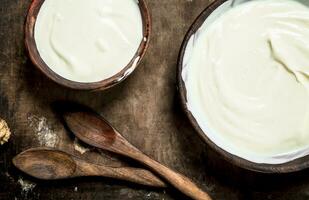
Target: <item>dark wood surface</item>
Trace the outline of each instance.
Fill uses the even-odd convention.
[[[48,200],[91,199],[124,200],[128,199],[137,200],[142,199],[155,200],[160,199],[171,200],[186,199],[178,191],[171,189],[162,190],[139,186],[129,183],[102,178],[79,178],[74,180],[49,182],[39,181],[26,176],[14,168],[11,161],[13,157],[22,151],[32,147],[43,146],[47,143],[40,141],[41,135],[37,135],[37,118],[47,118],[44,122],[57,137],[56,148],[80,155],[73,147],[74,137],[66,132],[59,120],[50,109],[50,103],[56,100],[63,99],[71,100],[88,105],[103,115],[133,144],[155,159],[193,179],[198,185],[211,194],[214,199],[233,200],[266,200],[270,199],[287,200],[304,200],[309,199],[309,171],[283,175],[263,175],[238,168],[225,161],[202,142],[189,123],[182,111],[176,91],[176,67],[178,54],[181,43],[187,30],[197,16],[208,4],[208,0],[147,0],[153,19],[153,30],[150,46],[141,65],[128,79],[116,87],[104,92],[82,92],[70,90],[56,84],[49,80],[32,65],[25,52],[23,36],[23,26],[30,0],[0,0],[0,77],[0,116],[6,119],[10,126],[13,134],[10,142],[0,148],[0,199],[41,199]],[[134,162],[105,153],[94,153],[81,155],[86,159],[101,163],[108,163],[114,165],[135,165]],[[34,182],[36,186],[29,192],[22,191],[19,182],[20,178]],[[119,159],[126,161],[122,163]]]

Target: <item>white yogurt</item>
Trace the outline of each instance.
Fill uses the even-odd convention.
[[[67,79],[79,82],[97,82],[111,77],[119,72],[130,63],[138,49],[143,39],[143,26],[141,14],[137,0],[45,0],[39,12],[35,26],[35,39],[38,51],[43,60],[54,72]]]
[[[187,46],[184,59],[182,76],[187,90],[187,106],[202,129],[213,142],[221,148],[229,152],[252,162],[274,164],[284,163],[309,154],[309,8],[301,3],[291,0],[255,0],[230,8],[230,2],[225,3],[208,18],[196,34],[192,36]]]

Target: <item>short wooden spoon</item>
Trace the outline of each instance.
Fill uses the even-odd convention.
[[[99,176],[113,178],[132,182],[144,185],[158,187],[166,187],[166,184],[149,171],[142,169],[126,167],[112,167],[101,165],[94,164],[81,159],[75,156],[62,151],[48,148],[37,148],[33,149],[30,149],[23,152],[13,158],[13,164],[19,169],[29,175],[39,179],[46,180],[54,180],[88,176]]]
[[[63,117],[65,122],[68,127],[75,135],[78,138],[82,141],[92,146],[103,149],[129,157],[138,161],[148,167],[155,172],[162,176],[167,181],[176,188],[188,196],[194,199],[203,200],[211,200],[210,196],[199,188],[188,178],[172,170],[152,159],[133,146],[102,117],[94,112],[86,111],[71,111],[63,113]]]

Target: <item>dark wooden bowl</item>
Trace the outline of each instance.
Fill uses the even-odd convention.
[[[183,63],[183,59],[186,47],[188,42],[190,38],[200,27],[208,16],[218,7],[228,0],[216,0],[203,11],[195,21],[187,33],[183,42],[179,56],[177,70],[177,80],[178,88],[180,95],[181,104],[189,120],[196,131],[203,141],[209,146],[220,154],[226,160],[240,167],[253,171],[265,173],[287,173],[299,171],[305,169],[309,167],[309,156],[306,156],[287,163],[277,165],[271,164],[259,164],[251,162],[239,157],[232,154],[220,148],[207,137],[207,133],[204,133],[197,122],[192,114],[188,109],[186,104],[187,100],[186,93],[186,89],[181,75]]]
[[[151,28],[151,19],[150,15],[149,10],[144,0],[139,0],[139,5],[141,12],[143,23],[143,37],[146,38],[142,40],[140,45],[136,53],[128,65],[115,75],[110,78],[98,82],[88,83],[83,83],[69,80],[57,74],[49,68],[47,64],[43,60],[40,56],[35,42],[34,33],[34,29],[36,21],[39,11],[41,7],[45,0],[33,0],[28,11],[28,13],[25,25],[25,44],[31,60],[35,66],[49,78],[54,81],[61,85],[74,89],[83,90],[104,90],[116,85],[126,79],[134,70],[144,56],[149,44]],[[134,63],[137,58],[139,62]]]

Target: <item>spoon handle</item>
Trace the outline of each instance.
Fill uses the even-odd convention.
[[[176,188],[185,194],[193,199],[200,200],[211,200],[211,197],[207,193],[203,191],[194,183],[188,178],[174,171],[154,160],[149,157],[143,153],[131,144],[117,132],[117,139],[114,140],[114,144],[111,145],[110,148],[113,152],[118,153],[131,158],[138,161],[146,166],[150,169],[155,172],[167,181]]]
[[[172,185],[176,188],[178,189],[188,196],[194,199],[199,200],[211,200],[211,198],[208,194],[203,191],[195,184],[188,178],[172,170],[156,161],[141,153],[140,154],[136,154],[134,158],[144,164],[151,169],[156,172],[164,178]]]
[[[74,158],[75,161],[77,165],[76,176],[98,176],[112,178],[131,182],[147,186],[158,187],[167,187],[167,185],[160,179],[151,172],[150,171],[138,168],[128,167],[111,167],[102,165],[92,164],[76,158]]]

